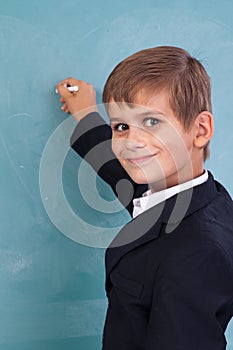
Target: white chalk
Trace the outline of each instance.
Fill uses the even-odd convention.
[[[78,86],[74,85],[76,86],[70,86],[66,88],[71,92],[77,92],[79,90]]]
[[[71,86],[67,86],[67,84],[64,84],[64,88],[65,87],[71,92],[77,92],[79,89],[77,85]],[[58,91],[56,88],[56,93],[58,93]]]

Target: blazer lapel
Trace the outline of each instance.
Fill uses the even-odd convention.
[[[106,271],[107,277],[112,270],[121,258],[123,256],[133,249],[149,241],[157,238],[161,230],[162,222],[162,213],[164,205],[164,202],[146,211],[131,221],[123,227],[119,233],[114,239],[108,248],[106,252]]]
[[[205,206],[212,200],[217,193],[215,182],[211,173],[209,171],[209,178],[205,183],[185,191],[181,192],[165,201],[149,209],[141,214],[124,226],[117,236],[113,240],[106,252],[106,286],[107,288],[109,274],[123,256],[133,249],[159,237],[163,224],[167,224],[165,230],[168,233],[174,230],[185,217]]]

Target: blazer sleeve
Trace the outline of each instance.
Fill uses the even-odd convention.
[[[155,280],[153,302],[151,310],[148,329],[146,350],[162,349],[165,350],[224,350],[226,346],[226,342],[224,334],[227,324],[233,315],[233,270],[230,261],[227,256],[220,248],[211,244],[206,247],[186,256],[174,259],[168,259],[165,264],[161,264]]]
[[[117,159],[112,151],[111,144],[111,140],[112,134],[110,126],[107,124],[97,112],[92,112],[83,118],[77,125],[71,137],[70,142],[71,147],[83,158],[88,162],[103,180],[109,184],[118,198],[127,210],[132,214],[133,208],[132,198],[140,197],[148,188],[148,185],[138,185],[130,178]]]

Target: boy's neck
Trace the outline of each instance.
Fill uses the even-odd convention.
[[[155,183],[151,184],[149,184],[149,187],[152,193],[158,192],[175,186],[186,182],[191,180],[200,176],[204,173],[204,168],[202,167],[200,168],[195,170],[195,171],[184,174],[175,174],[165,179]]]

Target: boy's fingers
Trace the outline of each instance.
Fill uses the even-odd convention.
[[[70,112],[70,111],[67,105],[65,104],[67,103],[64,103],[61,108],[65,113],[69,114]]]
[[[71,93],[67,88],[64,83],[60,83],[58,84],[57,84],[56,88],[59,94],[63,99],[64,100],[66,100],[71,94]]]
[[[83,81],[72,78],[67,78],[63,80],[56,85],[56,89],[59,94],[65,99],[67,99],[67,97],[71,96],[70,93],[70,92],[67,88],[67,86],[78,86],[79,89],[82,84],[83,84]],[[61,102],[63,102],[62,100]]]
[[[60,101],[62,104],[62,109],[65,113],[69,113],[73,115],[73,117],[77,113],[81,111],[91,107],[96,106],[95,91],[93,85],[89,84],[82,80],[78,80],[73,78],[66,78],[60,82],[56,85],[57,91],[60,96]],[[77,92],[75,89],[69,91],[69,86],[78,86]],[[75,117],[75,119],[80,120],[85,116],[79,113],[78,117]],[[94,108],[95,110],[98,108]]]
[[[69,86],[81,85],[82,82],[83,81],[79,80],[72,78],[67,78],[63,80],[58,83],[57,86],[62,86],[62,85],[66,87]]]
[[[66,104],[63,104],[61,108],[64,112],[67,107]]]
[[[67,78],[62,81],[63,84],[66,84],[72,86],[77,85],[82,81],[73,78],[71,77],[69,78]]]

